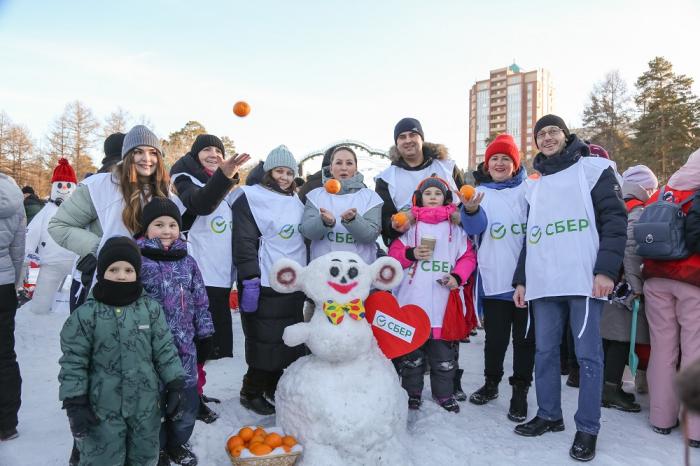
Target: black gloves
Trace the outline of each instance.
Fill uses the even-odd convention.
[[[74,397],[65,399],[62,406],[66,410],[72,434],[75,439],[85,438],[88,434],[90,427],[95,426],[99,424],[99,420],[91,409],[87,395]]]
[[[167,417],[173,421],[178,421],[183,417],[184,413],[183,389],[185,382],[183,379],[175,379],[166,386],[165,404]]]
[[[94,275],[97,265],[97,259],[94,254],[90,253],[82,258],[76,265],[76,269],[81,272],[81,282],[83,286],[89,290],[91,287],[93,281]]]
[[[210,359],[213,347],[213,337],[208,337],[200,340],[195,340],[195,344],[197,353],[197,363],[202,364],[209,359]]]

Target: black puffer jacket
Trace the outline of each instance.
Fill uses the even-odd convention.
[[[270,371],[278,371],[285,368],[294,361],[305,354],[304,345],[289,348],[283,342],[282,335],[286,327],[303,321],[304,294],[300,292],[285,294],[279,293],[269,287],[261,287],[257,311],[251,313],[241,312],[241,320],[245,338],[245,350],[246,362],[250,367]],[[242,281],[261,276],[258,257],[260,232],[253,216],[245,194],[241,194],[233,205],[233,245],[233,259],[238,271],[238,290],[243,290]]]
[[[593,274],[603,274],[614,280],[618,279],[623,259],[626,244],[627,212],[622,196],[620,187],[612,167],[603,171],[591,192],[591,197],[594,209],[597,230],[599,235],[599,249],[594,267]],[[590,156],[588,146],[576,136],[571,134],[565,148],[560,154],[548,158],[541,153],[536,156],[533,165],[536,170],[540,172],[542,176],[547,176],[561,171],[578,162],[581,157]],[[522,248],[513,280],[513,285],[526,285],[525,271],[526,247]]]
[[[689,250],[693,253],[700,254],[700,190],[694,196],[686,221],[686,244]]]
[[[383,201],[382,212],[382,236],[386,245],[402,234],[391,227],[391,217],[398,211],[390,195],[388,184],[383,179],[376,179],[375,190]],[[448,159],[449,155],[447,149],[444,145],[424,142],[423,149],[424,162],[420,165],[416,167],[410,167],[400,156],[395,145],[390,150],[389,155],[392,160],[392,164],[408,171],[420,171],[432,164],[434,159],[443,160]],[[456,164],[452,173],[452,177],[458,189],[461,188],[464,183],[462,175]]]
[[[174,184],[178,196],[187,210],[183,216],[183,230],[188,230],[197,216],[212,214],[237,182],[239,178],[237,173],[232,180],[227,178],[220,169],[216,170],[211,177],[205,172],[202,166],[189,151],[175,163],[171,169],[169,176],[173,177],[179,173],[187,173],[205,185],[200,187],[187,176],[180,176],[175,179]]]

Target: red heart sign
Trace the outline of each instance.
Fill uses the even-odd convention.
[[[371,294],[365,301],[365,313],[367,321],[371,324],[373,333],[381,350],[387,358],[392,359],[409,353],[421,347],[427,340],[430,334],[430,321],[423,309],[415,305],[407,305],[400,307],[395,297],[386,291],[378,291]]]

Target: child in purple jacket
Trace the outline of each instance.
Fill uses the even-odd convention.
[[[187,254],[187,244],[179,237],[182,222],[178,207],[168,198],[155,197],[144,207],[141,224],[147,229],[137,241],[143,257],[141,274],[144,290],[161,304],[186,374],[186,381],[183,393],[185,409],[183,417],[176,421],[167,419],[161,424],[160,441],[161,450],[159,464],[170,464],[169,460],[182,464],[196,464],[196,457],[187,443],[192,433],[199,405],[199,397],[197,389],[197,361],[206,359],[214,331],[212,319],[208,306],[208,300],[204,283],[195,259]],[[199,355],[194,341],[198,339]]]

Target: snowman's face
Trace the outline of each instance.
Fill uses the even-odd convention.
[[[72,182],[60,181],[52,183],[51,196],[50,198],[55,201],[59,199],[66,200],[74,192],[76,188],[76,184]]]

